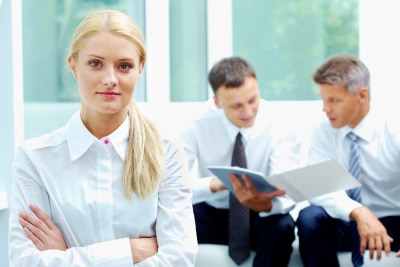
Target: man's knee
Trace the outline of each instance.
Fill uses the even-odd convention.
[[[310,205],[300,211],[296,222],[299,233],[309,234],[309,233],[323,224],[323,220],[324,220],[330,216],[324,211],[324,209],[318,206]]]

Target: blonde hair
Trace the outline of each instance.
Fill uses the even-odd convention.
[[[164,148],[162,140],[158,131],[154,124],[141,113],[133,101],[129,104],[128,113],[130,121],[129,139],[127,153],[125,160],[123,175],[123,181],[125,194],[129,199],[132,192],[136,193],[141,199],[145,199],[149,195],[153,193],[157,187],[161,179],[164,175]]]
[[[160,181],[164,175],[164,148],[162,140],[158,131],[154,124],[142,114],[132,100],[128,107],[128,116],[130,121],[130,125],[127,152],[124,164],[124,168],[122,176],[125,196],[130,200],[132,197],[132,193],[138,194],[139,198],[144,199],[154,193]],[[143,68],[146,62],[146,52],[143,35],[137,24],[127,15],[119,11],[113,10],[101,10],[90,13],[78,26],[73,35],[71,43],[68,57],[77,58],[80,50],[83,46],[86,39],[100,32],[109,32],[123,37],[132,42],[137,46],[140,58],[140,63]]]

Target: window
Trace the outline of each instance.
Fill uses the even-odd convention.
[[[87,0],[53,1],[51,0],[22,0],[23,53],[24,69],[23,68],[24,90],[24,102],[75,102],[79,100],[78,92],[76,88],[75,82],[70,72],[66,67],[66,58],[71,37],[78,24],[90,11],[102,8],[115,9],[123,11],[131,15],[141,28],[144,29],[144,0],[127,1],[125,0],[105,0],[101,1]],[[139,100],[145,100],[145,79],[140,79],[138,86],[135,92],[135,98]]]
[[[326,56],[338,52],[347,52],[358,55],[358,10],[359,0],[293,0],[271,1],[259,0],[245,1],[223,0],[200,0],[196,1],[176,0],[163,1],[129,0],[75,0],[63,1],[41,0],[21,0],[22,12],[24,108],[25,138],[33,137],[63,125],[72,111],[79,107],[79,98],[74,79],[66,67],[66,55],[72,33],[83,17],[93,10],[103,8],[121,10],[132,16],[144,33],[149,54],[149,60],[135,91],[135,101],[146,102],[153,106],[204,101],[209,99],[212,93],[208,85],[207,74],[212,65],[223,57],[235,55],[244,57],[254,65],[257,73],[262,97],[268,100],[318,100],[317,90],[310,77],[315,67],[321,63]]]
[[[340,52],[347,52],[357,56],[359,39],[358,28],[358,0],[291,0],[275,1],[254,0],[250,1],[232,1],[233,23],[233,54],[246,58],[254,65],[258,77],[261,96],[269,100],[310,100],[319,99],[316,88],[312,82],[311,77],[313,71],[329,55]]]
[[[207,77],[207,60],[206,11],[206,0],[193,1],[181,0],[171,0],[170,5],[170,67],[171,83],[170,87],[171,93],[171,101],[175,102],[194,101],[199,101],[206,100],[208,96],[207,93],[208,84]]]
[[[308,100],[317,99],[317,93],[310,79],[313,69],[328,55],[338,52],[347,52],[358,55],[358,0],[343,1],[339,0],[294,0],[274,1],[254,0],[250,1],[230,1],[226,8],[231,8],[232,54],[242,56],[250,61],[255,67],[258,75],[262,97],[272,100]],[[22,0],[24,72],[24,101],[29,102],[64,102],[79,101],[74,79],[65,66],[65,60],[71,35],[78,23],[89,11],[101,8],[118,9],[131,15],[145,33],[145,1],[109,0],[98,1],[90,0],[56,1],[46,0],[31,1]],[[170,44],[170,100],[174,102],[195,101],[202,101],[208,98],[207,72],[214,62],[207,62],[207,0],[194,1],[174,0],[169,2]],[[141,78],[134,96],[137,101],[146,101],[146,80]],[[227,19],[220,16],[219,21]]]
[[[212,6],[219,9],[215,13],[216,19],[205,13],[204,1],[170,1],[170,13],[171,79],[171,101],[199,101],[207,99],[206,90],[207,73],[213,64],[222,57],[232,55],[244,57],[254,65],[257,73],[262,97],[271,100],[313,100],[318,99],[317,90],[311,79],[312,72],[326,57],[334,53],[345,52],[358,56],[359,45],[358,22],[358,0],[293,0],[271,1],[260,0],[244,1],[217,1],[222,4],[216,5],[212,0],[207,2],[208,6]],[[223,54],[209,62],[204,61],[207,57],[206,52],[211,53],[215,46],[228,43],[222,38],[226,38],[225,32],[233,32],[228,42],[232,48],[227,48],[228,53]],[[207,52],[205,41],[213,30],[212,36],[220,35],[220,39],[211,43]],[[208,34],[204,33],[204,23],[215,23],[208,26]],[[227,27],[221,30],[218,24],[226,24],[226,20],[230,20]],[[231,14],[225,17],[227,9]],[[207,72],[203,70],[207,64]],[[207,16],[208,22],[203,21]]]

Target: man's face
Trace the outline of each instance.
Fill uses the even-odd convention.
[[[222,87],[218,88],[216,95],[214,98],[215,105],[219,108],[222,108],[228,120],[236,126],[240,128],[244,128],[251,127],[254,123],[258,110],[260,97],[257,80],[252,77],[248,77],[242,85],[238,87],[234,88],[230,88]]]
[[[322,100],[323,104],[323,110],[326,114],[333,128],[340,128],[346,125],[353,128],[361,121],[365,114],[363,107],[364,101],[368,101],[368,90],[365,88],[360,88],[355,95],[349,92],[342,86],[335,85],[329,84],[320,84],[319,87],[319,94]]]

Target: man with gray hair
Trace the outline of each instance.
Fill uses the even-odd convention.
[[[398,121],[385,118],[370,106],[370,74],[364,63],[354,56],[346,54],[338,54],[328,58],[313,74],[313,79],[319,88],[319,92],[328,121],[324,121],[312,131],[311,141],[308,156],[308,163],[312,164],[323,161],[334,159],[349,170],[351,174],[361,182],[362,187],[346,191],[340,191],[315,198],[310,201],[311,205],[300,212],[297,222],[301,257],[305,267],[314,266],[320,267],[339,266],[337,251],[352,251],[352,261],[354,266],[363,266],[363,253],[369,249],[369,258],[380,260],[384,252],[387,256],[392,251],[398,251],[400,247],[400,125]],[[321,173],[321,179],[325,179]],[[399,258],[400,252],[396,252]]]

